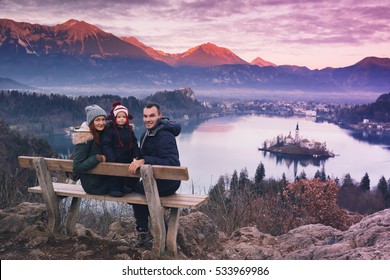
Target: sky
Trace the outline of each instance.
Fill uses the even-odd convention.
[[[209,42],[232,51],[241,58],[249,62],[258,57],[279,65],[291,65],[306,66],[312,69],[321,69],[327,67],[344,67],[354,64],[367,56],[390,57],[390,0],[258,0],[241,1],[237,0],[172,0],[168,1],[150,0],[0,0],[0,17],[16,21],[50,25],[60,24],[70,19],[74,19],[87,22],[117,36],[135,37],[146,45],[168,53],[182,53],[193,47]]]

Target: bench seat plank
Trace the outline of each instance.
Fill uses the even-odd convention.
[[[127,194],[122,197],[114,197],[103,195],[93,195],[85,193],[81,185],[77,185],[62,183],[53,183],[53,187],[55,192],[58,196],[69,196],[101,200],[117,202],[121,202],[139,204],[147,205],[146,196],[136,193]],[[208,196],[187,194],[181,194],[177,193],[170,196],[164,197],[160,197],[162,207],[175,208],[185,208],[196,209],[205,204],[208,200]],[[28,191],[34,193],[42,193],[41,186],[28,187]]]

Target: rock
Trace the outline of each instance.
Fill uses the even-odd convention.
[[[231,235],[229,240],[220,246],[224,248],[221,254],[221,259],[272,259],[276,256],[272,246],[277,243],[277,239],[271,235],[260,232],[258,230],[256,227],[244,227],[233,232]]]
[[[177,236],[178,252],[176,259],[245,260],[356,260],[390,260],[390,208],[365,217],[361,221],[344,231],[320,224],[313,224],[301,226],[279,236],[274,236],[261,232],[255,227],[246,227],[238,229],[229,236],[223,233],[219,232],[212,220],[201,212],[193,212],[181,217]],[[145,249],[135,249],[127,242],[121,242],[116,236],[125,238],[128,234],[132,234],[132,222],[124,220],[111,224],[109,238],[103,238],[81,224],[75,225],[79,237],[58,236],[51,233],[47,228],[45,214],[45,204],[23,203],[16,207],[0,210],[0,258],[7,259],[61,259],[65,258],[82,259],[112,258],[117,259],[153,259],[152,251]],[[54,242],[57,246],[51,247]]]
[[[342,238],[341,236],[342,232],[338,230],[331,227],[318,224],[312,224],[310,225],[305,225],[292,230],[286,234],[278,237],[278,244],[282,255],[289,255],[291,252],[304,250],[309,248],[312,246],[320,246],[332,244],[336,242]]]
[[[276,237],[260,233],[254,228],[243,228],[234,232],[229,239],[221,243],[221,250],[218,254],[217,259],[275,259],[298,260],[346,260],[350,259],[357,260],[386,260],[390,259],[390,209],[386,209],[366,217],[345,231],[341,231],[328,226],[317,224],[305,225],[292,230],[286,234]]]
[[[132,258],[128,255],[124,253],[120,254],[118,254],[113,257],[115,260],[132,260]]]
[[[44,256],[45,258],[45,253],[38,249],[35,249],[30,252],[31,259],[35,259],[38,260],[43,258]]]
[[[232,245],[225,247],[221,255],[221,259],[234,260],[266,260],[279,259],[281,258],[279,253],[274,251],[273,247],[266,247],[250,243],[241,242],[243,243],[233,243]]]
[[[258,230],[256,227],[244,227],[233,232],[231,236],[231,239],[236,241],[237,242],[241,243],[242,242],[249,242],[254,243],[260,245],[273,245],[277,243],[277,239],[271,235],[260,232]]]
[[[89,257],[95,254],[94,253],[92,250],[87,250],[89,251],[82,251],[75,253],[75,259],[82,260],[86,259],[90,259]]]
[[[206,215],[200,212],[194,212],[187,215],[180,217],[179,224],[177,239],[177,243],[183,253],[187,256],[196,256],[204,254],[208,252],[213,251],[219,246],[219,233],[215,225],[211,219]]]
[[[46,208],[45,204],[25,202],[20,204],[16,207],[8,208],[0,210],[0,233],[5,232],[19,232],[28,226],[36,221],[45,219],[46,215]]]
[[[76,235],[79,236],[91,237],[98,238],[102,238],[102,237],[90,229],[85,227],[84,225],[80,224],[76,224],[75,228],[76,232]]]
[[[131,248],[128,246],[122,245],[117,247],[118,251],[123,251],[124,252],[129,250]]]
[[[89,247],[85,244],[81,244],[75,243],[73,247],[73,250],[77,252],[82,251],[86,251],[88,248]]]
[[[52,235],[52,234],[48,229],[48,228],[42,225],[30,225],[23,230],[17,235],[16,240],[19,241],[25,241],[28,245],[30,247],[36,247],[43,244],[46,244],[49,239]]]
[[[135,225],[135,221],[133,217],[127,215],[120,218],[122,219],[114,222],[109,225],[109,231],[106,236],[107,239],[116,240],[128,240],[132,238],[134,234]]]

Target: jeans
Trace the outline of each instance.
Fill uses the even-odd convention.
[[[133,204],[134,216],[136,220],[136,225],[138,228],[147,229],[149,228],[148,223],[149,225],[149,210],[147,205]],[[168,196],[173,194],[177,191],[180,186],[181,181],[167,180],[157,180],[157,186],[160,197]],[[141,194],[145,194],[145,193],[142,181],[137,184],[137,188],[133,191]]]

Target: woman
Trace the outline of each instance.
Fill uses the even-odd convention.
[[[82,186],[86,193],[90,194],[101,195],[108,193],[108,187],[107,176],[83,173],[93,168],[101,162],[105,162],[106,159],[101,150],[101,137],[106,125],[106,113],[99,105],[90,105],[85,108],[86,116],[86,121],[79,128],[75,130],[72,136],[72,141],[75,146],[73,154],[73,172],[79,173]]]

